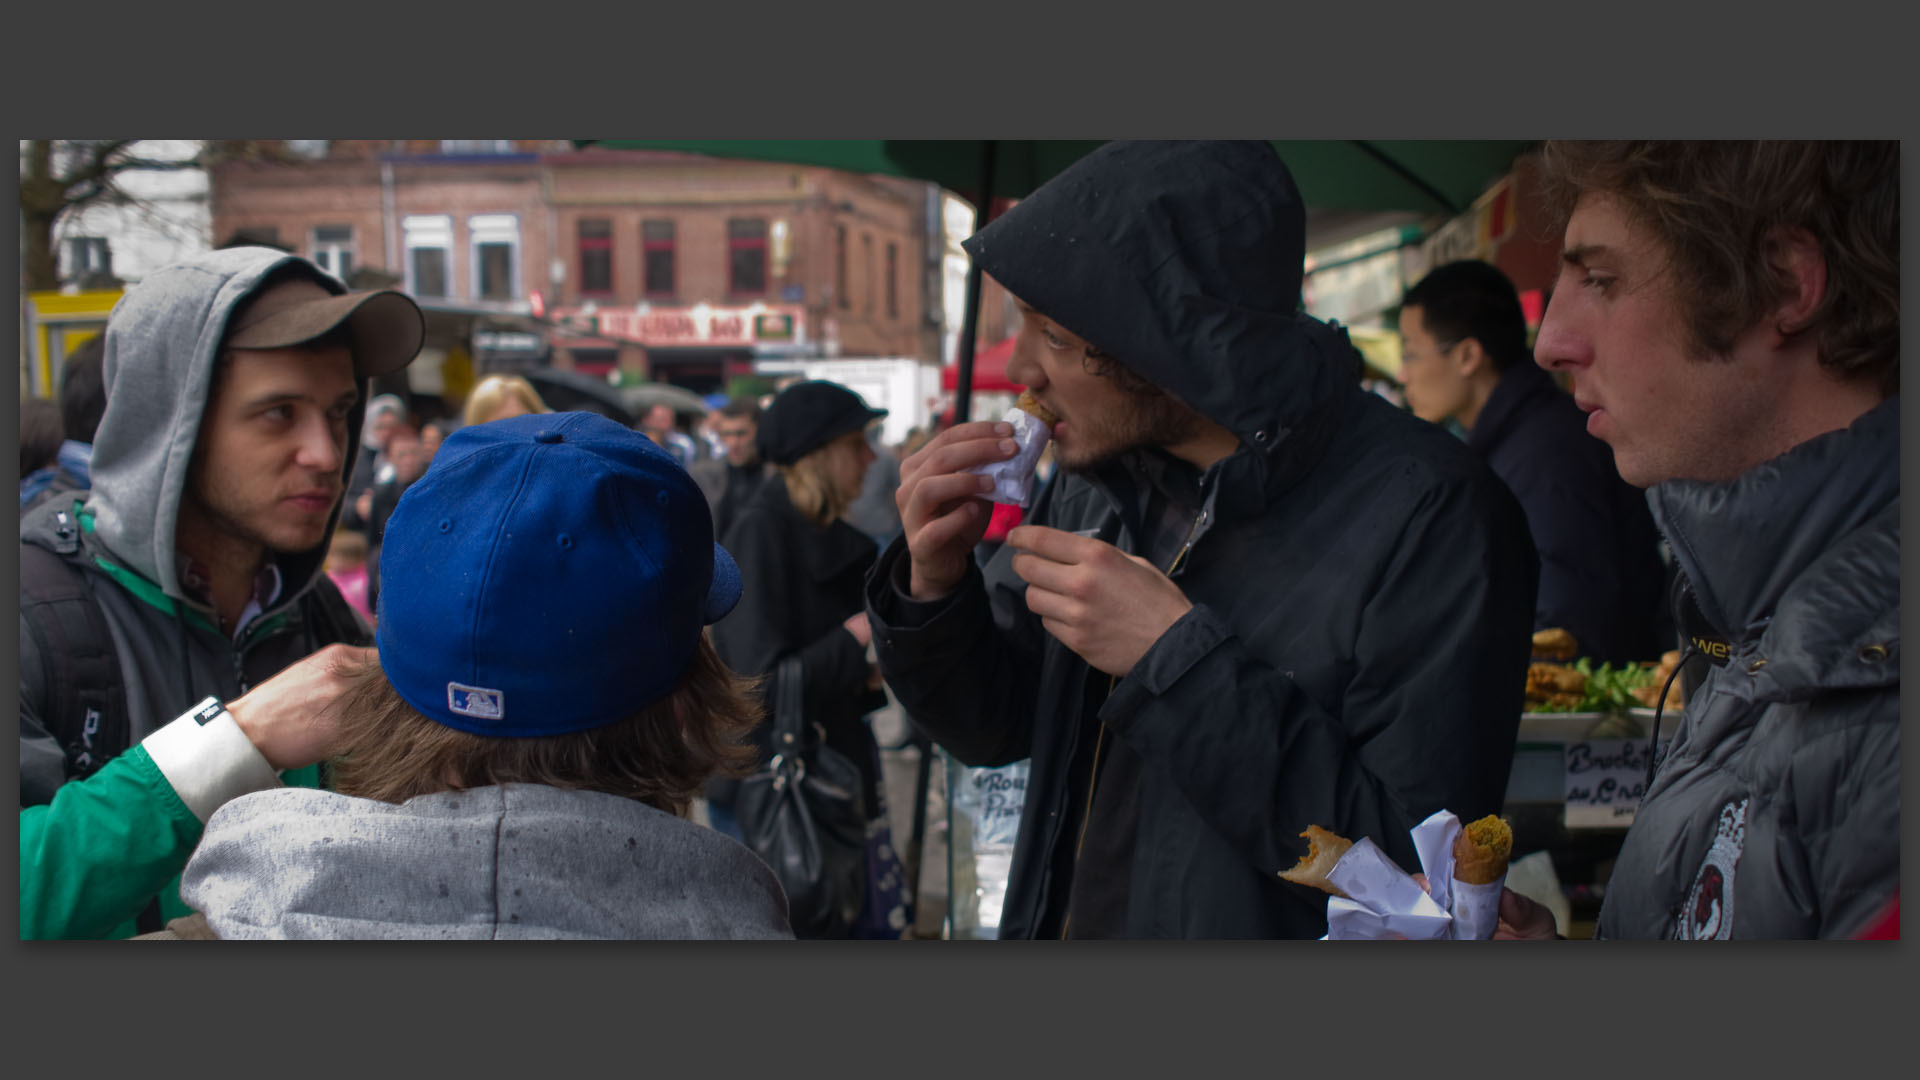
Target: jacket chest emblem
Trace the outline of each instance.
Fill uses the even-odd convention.
[[[1681,940],[1728,940],[1731,936],[1736,872],[1744,847],[1749,797],[1724,805],[1719,815],[1714,839],[1692,886],[1685,905],[1675,922],[1674,937]]]

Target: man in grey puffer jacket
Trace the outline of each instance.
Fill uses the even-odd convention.
[[[1898,145],[1894,143],[1547,144],[1543,174],[1567,221],[1561,278],[1535,345],[1538,363],[1568,376],[1591,433],[1609,443],[1622,477],[1649,490],[1650,507],[1684,574],[1677,614],[1689,647],[1708,667],[1652,780],[1610,879],[1597,933],[1605,938],[1819,938],[1855,936],[1896,897],[1899,857]],[[1507,893],[1500,936],[1551,936],[1551,916]]]

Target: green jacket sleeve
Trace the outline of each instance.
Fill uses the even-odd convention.
[[[135,918],[157,894],[171,891],[204,827],[177,795],[143,748],[136,746],[108,762],[89,778],[61,785],[50,803],[21,809],[21,939],[96,939],[131,935]]]

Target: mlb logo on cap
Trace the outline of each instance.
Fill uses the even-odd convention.
[[[467,716],[484,719],[500,719],[504,717],[504,694],[497,690],[469,686],[450,682],[447,687],[449,708],[452,712]]]

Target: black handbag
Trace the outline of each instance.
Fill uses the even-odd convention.
[[[845,938],[865,900],[867,809],[861,772],[853,761],[824,743],[824,731],[805,723],[802,713],[802,665],[797,656],[781,659],[774,676],[772,740],[773,758],[757,772],[742,780],[734,804],[735,816],[748,846],[770,867],[788,897],[790,924],[798,938]]]

